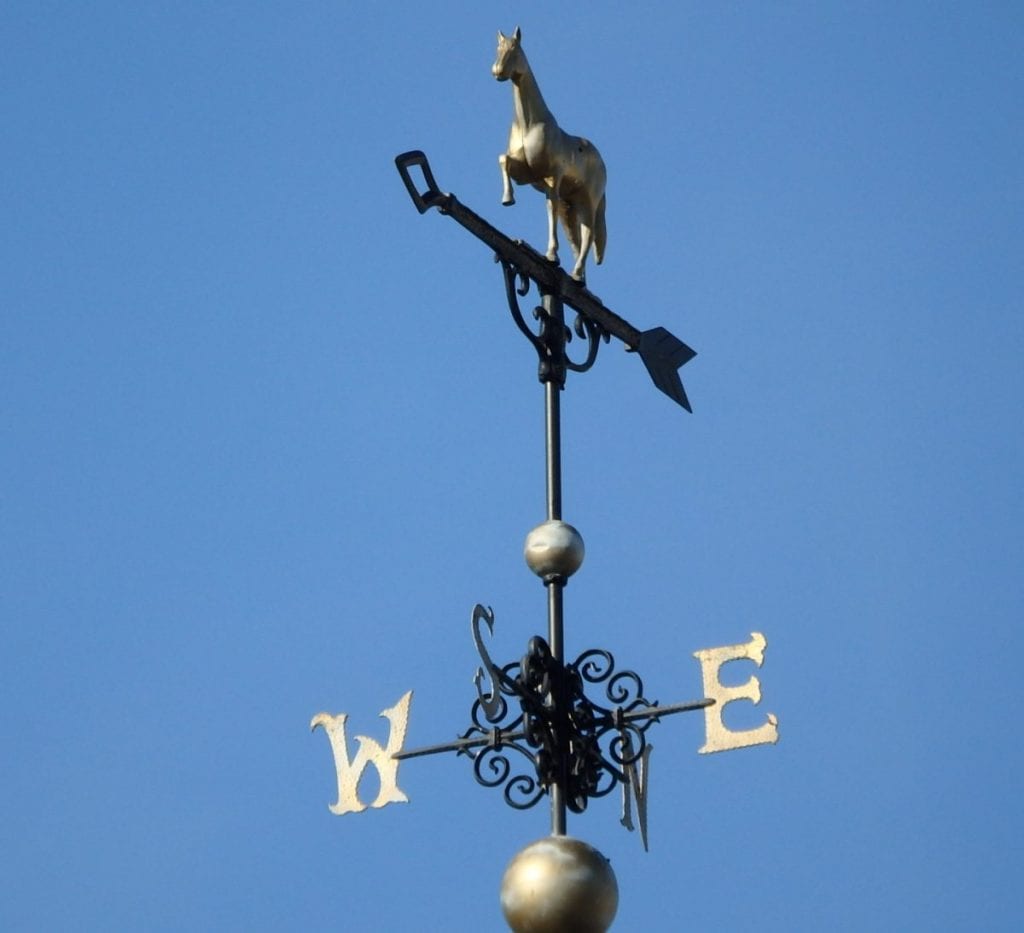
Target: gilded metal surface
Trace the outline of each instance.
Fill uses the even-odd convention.
[[[382,747],[375,739],[360,735],[355,736],[358,747],[355,757],[350,759],[346,731],[347,713],[334,714],[320,713],[311,719],[311,731],[321,725],[328,736],[332,749],[337,773],[338,801],[328,807],[336,815],[363,811],[368,807],[379,808],[393,802],[407,802],[408,798],[397,785],[399,760],[395,756],[401,752],[407,728],[412,691],[407,691],[394,706],[379,713],[390,722],[390,731],[386,746]],[[376,769],[379,777],[379,792],[371,804],[362,803],[358,795],[358,786],[365,771],[370,765]]]
[[[567,578],[576,572],[582,564],[585,554],[584,541],[577,530],[563,520],[547,520],[531,530],[526,539],[524,549],[524,557],[529,568],[540,577],[545,579],[557,577]]]
[[[617,911],[618,901],[617,881],[608,861],[599,851],[583,841],[569,837],[553,835],[529,844],[513,858],[505,872],[501,888],[501,904],[507,922],[515,933],[604,933],[611,925]]]
[[[514,204],[512,184],[531,185],[545,194],[548,214],[548,260],[558,260],[557,219],[561,221],[576,257],[572,278],[584,281],[586,259],[592,245],[597,264],[602,263],[606,241],[605,208],[606,169],[598,150],[589,140],[565,133],[559,126],[544,100],[521,45],[521,30],[517,27],[512,36],[507,37],[499,31],[497,53],[491,72],[498,81],[510,80],[513,87],[514,116],[506,152],[499,157],[503,186],[502,204]]]
[[[778,741],[778,720],[774,714],[768,712],[766,722],[754,729],[735,731],[727,729],[723,722],[723,711],[728,704],[737,700],[745,699],[757,704],[761,701],[760,680],[754,675],[743,685],[728,687],[720,683],[719,674],[721,666],[729,661],[743,659],[752,661],[761,668],[767,643],[763,634],[754,631],[748,643],[699,650],[693,653],[701,665],[705,697],[716,700],[714,704],[705,708],[706,741],[699,753],[710,753],[763,744],[772,744]]]

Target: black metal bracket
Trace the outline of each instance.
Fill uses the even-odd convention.
[[[569,811],[583,813],[590,799],[605,796],[617,787],[630,785],[629,771],[645,760],[648,749],[646,734],[651,725],[667,715],[703,709],[716,703],[710,698],[663,706],[646,698],[641,678],[631,670],[617,670],[612,653],[597,648],[586,651],[569,664],[559,662],[542,636],[531,637],[522,660],[499,667],[492,662],[481,640],[480,622],[493,626],[493,612],[477,605],[473,618],[473,634],[484,666],[475,677],[478,695],[470,711],[471,726],[455,741],[396,753],[396,760],[452,751],[472,758],[475,780],[487,787],[502,787],[506,803],[517,809],[530,809],[555,785],[563,787]],[[584,692],[588,684],[604,687],[604,703],[593,702]],[[511,752],[525,758],[531,767],[525,772],[513,767]],[[487,693],[480,686],[485,678],[490,683]]]
[[[565,789],[567,807],[574,813],[584,813],[589,799],[603,797],[620,785],[628,784],[627,769],[643,759],[647,745],[646,730],[664,714],[701,709],[715,702],[709,698],[665,708],[645,698],[642,679],[631,670],[616,671],[614,658],[607,650],[589,649],[568,665],[556,660],[544,638],[533,636],[521,661],[500,668],[490,667],[501,701],[490,716],[486,707],[492,696],[476,699],[471,710],[472,724],[461,739],[486,738],[486,745],[458,749],[473,759],[476,781],[491,788],[503,785],[506,802],[520,810],[533,806],[552,785],[559,784]],[[534,774],[513,774],[507,750],[515,751],[532,762]],[[606,705],[592,701],[583,691],[587,685],[603,685]]]
[[[510,310],[517,325],[529,338],[540,356],[540,379],[564,385],[565,370],[584,372],[592,366],[596,358],[599,341],[615,337],[640,356],[656,387],[688,411],[692,410],[678,371],[697,353],[663,327],[641,331],[609,309],[580,282],[524,242],[511,239],[463,204],[453,194],[442,192],[438,187],[425,153],[415,150],[396,156],[396,166],[415,206],[421,214],[434,207],[449,216],[494,250],[496,260],[502,264]],[[566,304],[578,313],[573,330],[587,345],[586,358],[580,362],[573,362],[565,355],[565,346],[573,335],[565,327],[561,306]],[[527,293],[532,280],[541,296],[541,309],[533,314],[541,323],[539,335],[529,328],[516,298]],[[414,180],[411,170],[419,168],[422,178],[421,185]]]

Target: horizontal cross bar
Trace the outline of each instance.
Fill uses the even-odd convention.
[[[394,753],[391,758],[401,760],[453,751],[459,752],[472,748],[488,746],[498,746],[525,738],[525,733],[521,731],[506,733],[494,728],[487,736],[475,738],[462,738],[451,742]],[[615,710],[616,715],[625,723],[640,719],[659,719],[663,716],[706,708],[715,704],[717,700],[710,698],[704,698],[699,700],[663,706],[655,705],[629,711]]]

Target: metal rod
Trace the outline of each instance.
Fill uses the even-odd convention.
[[[496,737],[492,735],[470,738],[457,739],[451,742],[418,748],[394,753],[390,758],[400,760],[454,751],[458,752],[484,746],[499,747],[504,744],[510,744],[526,737],[526,733],[522,731],[500,733],[500,743],[496,742]]]
[[[547,316],[547,343],[549,355],[544,384],[545,390],[547,517],[549,521],[562,519],[561,430],[560,398],[564,376],[564,312],[561,298],[546,291],[542,295],[542,303]],[[546,581],[548,596],[548,644],[557,667],[561,667],[564,659],[563,593],[564,579],[554,578]],[[558,774],[550,789],[551,803],[551,831],[553,835],[567,835],[567,809],[565,792],[568,782],[566,770],[568,762],[568,749],[560,749],[557,758]],[[565,740],[567,729],[564,691],[561,684],[554,684],[556,728],[560,743]]]
[[[567,744],[568,720],[563,678],[558,678],[552,686],[553,692],[556,736],[560,747],[557,757],[557,775],[555,783],[551,787],[551,835],[567,835],[567,812],[565,792],[568,782],[567,768],[569,755]],[[556,579],[548,582],[549,648],[559,670],[564,657],[563,620],[563,581]]]
[[[526,733],[520,730],[513,732],[503,732],[475,738],[464,738],[445,743],[392,753],[391,759],[400,760],[454,751],[460,751],[487,746],[498,747],[503,744],[510,744],[526,737]],[[626,722],[642,719],[658,719],[663,716],[702,709],[714,705],[717,700],[710,698],[704,698],[699,700],[662,706],[657,705],[621,712],[621,721]]]
[[[716,705],[716,700],[712,698],[704,698],[700,700],[662,706],[650,706],[622,713],[622,721],[629,721],[651,718],[656,720],[662,716],[683,712],[694,711]]]
[[[561,459],[560,404],[560,387],[552,380],[545,383],[546,405],[546,460],[547,482],[547,520],[560,520],[562,516]]]

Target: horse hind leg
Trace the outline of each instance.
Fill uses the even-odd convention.
[[[581,282],[585,280],[585,273],[584,266],[590,243],[590,229],[586,223],[582,221],[576,206],[563,200],[560,204],[560,217],[565,234],[572,247],[575,261],[571,274],[574,279]]]
[[[502,204],[509,207],[515,203],[515,199],[508,165],[509,157],[507,153],[500,155],[498,160],[503,182],[503,187]]]
[[[585,265],[588,254],[594,241],[594,223],[593,212],[582,206],[574,206],[564,214],[564,219],[576,256],[576,262],[572,272],[572,277],[581,282],[585,282]]]
[[[558,215],[563,231],[573,250],[574,257],[579,255],[580,247],[580,225],[575,205],[570,201],[560,199],[558,203]]]
[[[585,265],[588,253],[591,247],[593,240],[593,232],[590,225],[580,222],[579,227],[579,246],[577,254],[576,263],[571,276],[576,280],[581,282],[585,282]]]

